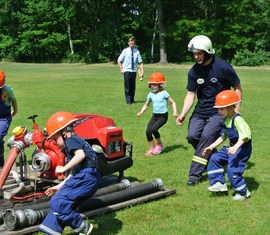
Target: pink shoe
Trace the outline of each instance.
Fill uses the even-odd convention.
[[[161,144],[156,145],[155,149],[151,152],[154,152],[152,153],[157,155],[160,154],[162,152],[164,145],[163,147],[163,143],[159,143]]]
[[[153,149],[148,150],[145,154],[145,156],[153,156],[154,154],[153,153]]]

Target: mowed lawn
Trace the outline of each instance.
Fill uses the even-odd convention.
[[[165,146],[164,152],[157,156],[145,158],[144,154],[148,147],[145,135],[146,126],[151,116],[152,110],[151,106],[139,119],[136,115],[144,103],[149,90],[147,80],[151,73],[157,71],[163,72],[167,81],[166,89],[177,104],[178,113],[180,113],[186,91],[187,73],[191,65],[145,65],[145,78],[143,82],[137,81],[136,103],[130,106],[126,105],[123,90],[123,78],[117,65],[111,63],[94,65],[74,64],[30,64],[0,63],[0,68],[6,72],[7,80],[6,84],[12,87],[17,97],[19,110],[13,121],[8,135],[5,139],[7,142],[13,128],[19,125],[27,125],[30,132],[32,123],[27,117],[34,114],[38,115],[37,122],[40,128],[44,127],[47,119],[55,112],[64,111],[99,114],[111,117],[123,130],[125,141],[133,141],[133,153],[134,165],[125,172],[125,177],[132,180],[137,180],[145,183],[152,181],[156,178],[161,178],[166,188],[173,188],[177,191],[175,195],[91,218],[88,219],[94,224],[94,231],[90,234],[99,235],[119,234],[124,235],[149,234],[153,235],[198,234],[218,235],[223,234],[270,234],[270,169],[270,163],[268,146],[270,137],[269,129],[270,75],[270,68],[264,67],[245,68],[239,67],[235,68],[242,82],[243,98],[241,113],[251,128],[253,140],[253,152],[244,175],[252,197],[242,202],[231,201],[233,192],[230,188],[229,195],[221,196],[213,195],[206,190],[209,185],[206,174],[203,182],[195,187],[187,187],[186,183],[193,150],[186,140],[188,116],[184,126],[180,127],[175,124],[175,119],[172,115],[172,109],[169,105],[170,115],[167,124],[160,129],[161,136]],[[33,145],[25,151],[29,159],[34,147]],[[72,230],[67,228],[64,234],[72,234]]]

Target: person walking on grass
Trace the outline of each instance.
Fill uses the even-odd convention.
[[[137,68],[139,63],[139,77],[141,81],[143,80],[144,72],[143,61],[139,51],[135,46],[136,41],[134,37],[132,37],[128,39],[128,43],[129,47],[125,48],[121,53],[119,57],[117,62],[120,69],[121,74],[125,75],[124,76],[124,90],[126,101],[126,103],[130,105],[134,103],[134,100],[136,88],[136,84]]]
[[[194,149],[194,153],[189,171],[189,177],[187,182],[187,186],[195,186],[202,180],[202,174],[206,169],[210,155],[203,157],[202,155],[203,149],[215,140],[216,140],[219,135],[224,119],[220,116],[215,108],[213,108],[216,96],[221,91],[233,88],[241,100],[242,96],[242,90],[239,78],[232,66],[225,61],[215,56],[214,57],[215,50],[213,49],[211,40],[207,36],[199,35],[191,39],[188,45],[188,50],[192,52],[196,63],[189,71],[188,76],[187,91],[181,113],[176,120],[176,124],[182,126],[187,114],[191,109],[197,96],[197,103],[189,121],[187,139]],[[240,104],[237,104],[235,112],[240,113]]]
[[[61,235],[66,225],[69,226],[73,229],[75,233],[86,235],[90,234],[93,228],[92,224],[84,221],[81,215],[75,210],[76,206],[85,199],[91,197],[96,192],[98,183],[100,176],[97,166],[97,157],[94,151],[88,142],[73,133],[73,125],[77,120],[70,112],[57,112],[50,117],[46,123],[46,127],[48,134],[48,138],[55,140],[57,145],[64,150],[67,156],[67,162],[65,166],[56,166],[56,173],[60,174],[69,172],[69,176],[58,185],[49,188],[44,192],[48,196],[53,196],[50,201],[51,210],[42,223],[39,228],[39,230],[47,234],[54,235]]]
[[[241,115],[235,112],[236,104],[240,103],[241,101],[235,92],[231,90],[226,90],[221,92],[217,95],[214,108],[217,108],[219,113],[225,120],[221,133],[221,136],[213,143],[209,146],[205,148],[202,154],[204,156],[211,154],[213,150],[228,138],[229,140],[230,146],[225,146],[215,153],[213,153],[209,161],[207,169],[208,176],[210,183],[209,191],[214,192],[225,192],[229,190],[225,181],[225,177],[224,166],[227,165],[227,174],[232,187],[236,193],[232,200],[240,201],[250,197],[250,193],[246,185],[243,175],[247,162],[251,155],[252,149],[251,132],[249,126],[241,116]]]
[[[149,89],[150,87],[152,91],[148,94],[147,99],[145,103],[141,109],[137,114],[139,118],[147,109],[151,101],[153,105],[153,113],[152,117],[149,122],[146,131],[146,135],[149,145],[149,150],[144,154],[147,156],[151,156],[156,155],[161,153],[164,147],[164,146],[161,140],[160,134],[158,130],[167,122],[168,118],[168,113],[167,100],[171,103],[173,110],[173,116],[177,118],[177,109],[175,101],[171,97],[168,92],[164,90],[165,82],[166,82],[165,78],[163,74],[159,72],[153,72],[149,78],[148,83]],[[156,146],[155,144],[153,136],[155,137],[156,141]]]
[[[18,107],[16,98],[12,89],[10,86],[5,85],[6,81],[6,77],[4,71],[0,70],[0,170],[1,170],[4,164],[4,137],[7,135],[12,119],[16,114],[18,110]]]

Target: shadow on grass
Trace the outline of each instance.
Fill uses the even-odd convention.
[[[146,101],[145,100],[141,101],[140,100],[138,101],[134,101],[134,103],[145,103]]]
[[[248,161],[247,163],[246,170],[250,169],[255,166],[255,163]]]
[[[91,218],[90,222],[94,225],[94,227],[91,233],[91,235],[99,235],[118,234],[122,227],[123,223],[123,222],[115,218],[116,216],[116,212],[114,211],[107,213],[100,216],[96,216],[92,218]],[[74,232],[67,232],[66,235],[74,235]]]
[[[167,153],[176,149],[180,149],[179,148],[186,150],[189,148],[184,145],[172,145],[170,146],[166,146],[163,151],[163,153]]]
[[[103,216],[93,218],[98,225],[98,228],[96,229],[94,228],[91,234],[96,235],[103,235],[114,234],[118,234],[121,229],[123,225],[123,222],[115,218],[116,216],[116,212],[111,212]]]
[[[255,190],[257,190],[259,188],[259,184],[260,185],[258,181],[257,181],[252,177],[244,177],[248,188],[250,191]]]

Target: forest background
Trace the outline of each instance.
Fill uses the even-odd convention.
[[[207,35],[212,39],[217,55],[236,65],[256,66],[270,64],[270,0],[183,0],[179,1],[159,0],[77,0],[1,0],[0,5],[0,60],[12,62],[49,63],[61,62],[100,63],[111,61],[115,62],[122,49],[127,46],[128,37],[135,36],[145,63],[183,63],[193,59],[187,51],[187,44],[192,37],[199,34]]]

